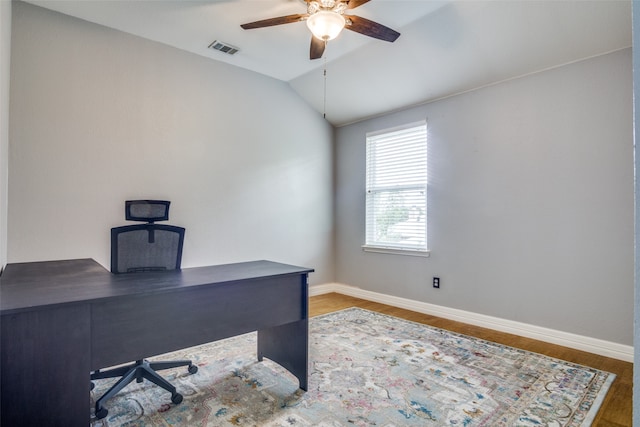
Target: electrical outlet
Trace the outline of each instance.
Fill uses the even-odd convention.
[[[439,289],[440,287],[440,278],[438,277],[433,277],[433,288],[435,288]]]

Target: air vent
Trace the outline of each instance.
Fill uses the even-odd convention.
[[[233,55],[239,51],[239,49],[226,43],[216,40],[215,39],[208,47],[212,49],[217,50],[230,55]]]

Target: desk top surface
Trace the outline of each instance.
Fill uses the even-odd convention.
[[[172,291],[206,285],[219,285],[240,281],[255,280],[267,277],[307,274],[314,271],[313,269],[267,261],[255,261],[221,265],[189,268],[175,271],[120,274],[113,274],[92,259],[77,259],[73,260],[34,262],[8,264],[0,277],[0,313],[7,314],[64,304],[90,302],[119,297]]]

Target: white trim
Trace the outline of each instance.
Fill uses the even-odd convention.
[[[398,248],[381,246],[371,245],[362,245],[362,249],[367,252],[382,253],[400,255],[414,256],[423,257],[430,257],[430,250],[423,250],[403,248]]]
[[[313,285],[309,287],[309,296],[315,296],[333,292],[341,293],[345,294],[340,290],[346,285],[342,285],[335,283],[326,283],[328,284]]]
[[[634,347],[599,339],[551,329],[528,324],[446,307],[365,290],[352,286],[336,283],[329,283],[309,287],[309,295],[313,296],[333,292],[381,303],[425,314],[431,315],[521,336],[621,360],[627,362],[634,362]]]

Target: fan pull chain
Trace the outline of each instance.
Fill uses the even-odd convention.
[[[324,84],[323,105],[323,118],[326,119],[326,109],[327,79],[327,55],[324,55],[324,68],[323,72]],[[327,43],[325,40],[325,48]]]

